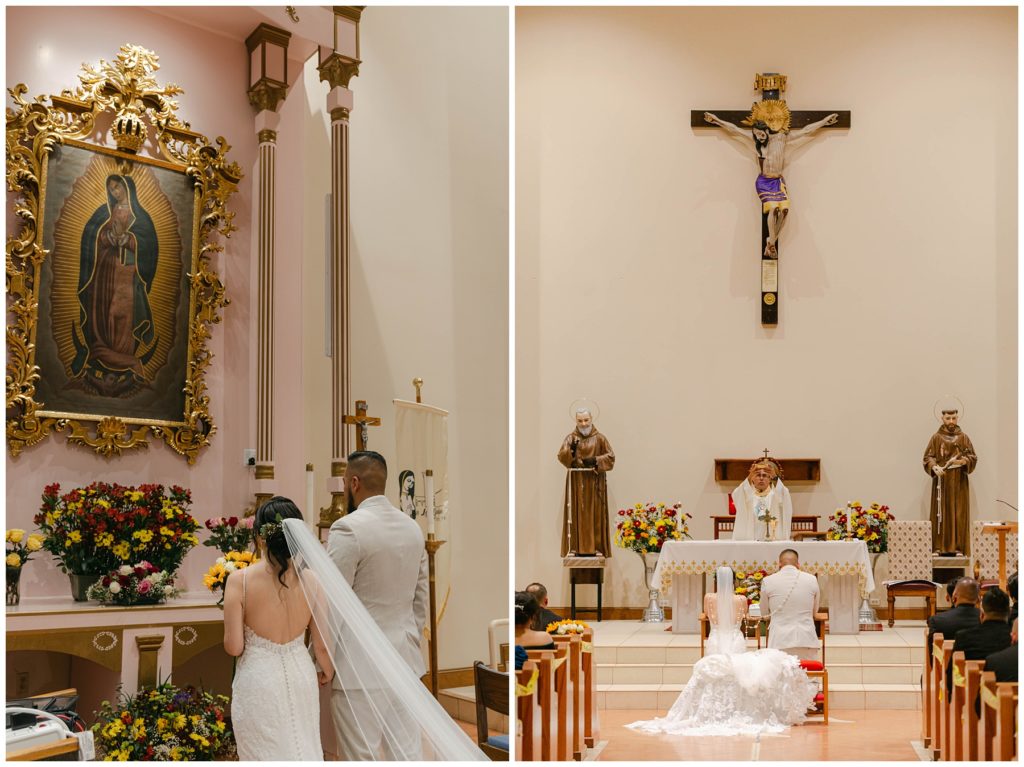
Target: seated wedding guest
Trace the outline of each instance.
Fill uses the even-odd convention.
[[[561,616],[548,609],[548,593],[546,587],[537,581],[528,585],[525,590],[534,595],[540,606],[540,609],[535,618],[531,628],[544,632],[549,624],[558,622],[562,620]]]
[[[956,633],[953,652],[963,651],[965,660],[982,660],[990,655],[1011,645],[1010,625],[1007,623],[1010,607],[1009,595],[996,586],[988,590],[982,598],[980,614],[981,624],[973,628],[964,628]],[[947,689],[952,689],[952,663],[947,671]]]
[[[555,649],[555,645],[551,636],[545,632],[532,629],[530,625],[541,608],[533,594],[525,591],[515,593],[515,646],[527,649]]]
[[[515,670],[521,670],[528,659],[527,651],[522,647],[516,644],[514,650]]]
[[[958,631],[962,629],[978,627],[980,620],[980,614],[978,609],[979,585],[973,578],[960,578],[955,583],[951,598],[952,608],[928,618],[928,647],[932,646],[934,634],[941,633],[945,639],[954,639]]]
[[[1007,590],[1012,602],[1011,610],[1008,621],[1012,624],[1018,618],[1017,595],[1017,585],[1018,573],[1014,572],[1009,578],[1007,582]]]
[[[985,658],[985,671],[994,671],[997,682],[1018,682],[1018,623],[1015,619],[1012,624],[1011,633],[1012,644],[1004,649],[991,654]]]

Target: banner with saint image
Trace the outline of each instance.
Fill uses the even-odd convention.
[[[453,547],[453,533],[450,514],[447,462],[448,444],[447,411],[436,407],[402,400],[394,400],[396,411],[396,471],[391,475],[397,478],[389,483],[387,495],[393,504],[418,522],[426,538],[428,530],[426,489],[427,483],[425,472],[429,469],[433,471],[434,529],[436,539],[446,541],[436,554],[436,592],[439,623],[443,615],[450,594],[451,574],[451,554]]]

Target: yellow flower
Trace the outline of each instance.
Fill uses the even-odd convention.
[[[114,538],[113,534],[109,533],[102,533],[96,537],[96,542],[97,546],[102,547],[108,547],[113,544]]]
[[[761,572],[756,572],[751,576],[756,580],[762,580],[764,576]]]
[[[735,589],[735,593],[740,594],[745,594],[747,592],[747,588],[745,587],[740,586]]]
[[[740,571],[735,573],[736,578],[741,579],[745,578],[746,576],[744,572]]]
[[[204,747],[208,747],[210,744],[209,740],[204,737],[199,735],[196,733],[190,733],[189,737],[199,743]]]
[[[6,532],[6,541],[14,543],[20,543],[25,535],[25,531],[21,529],[11,529]]]
[[[145,544],[151,541],[153,537],[153,532],[149,530],[140,530],[133,533],[132,537],[140,541]]]
[[[17,568],[21,566],[22,563],[19,554],[14,553],[7,555],[5,561],[7,567]]]
[[[81,531],[77,530],[72,530],[68,535],[69,540],[75,543],[81,543],[82,539]]]
[[[162,536],[173,537],[174,532],[165,526],[161,526],[159,531]]]
[[[39,551],[42,547],[45,540],[44,536],[40,534],[31,534],[28,538],[26,545],[26,548],[30,551]]]
[[[105,499],[100,499],[96,501],[96,505],[108,509],[110,508],[110,502]]]
[[[114,554],[123,560],[128,560],[131,556],[131,548],[127,542],[122,541],[111,549]]]
[[[187,720],[184,714],[178,714],[174,720],[174,730],[180,730],[184,728],[187,722]]]

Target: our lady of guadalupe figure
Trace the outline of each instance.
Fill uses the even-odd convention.
[[[88,391],[105,396],[130,396],[145,380],[144,366],[156,351],[157,339],[149,297],[159,256],[158,240],[153,220],[139,202],[134,182],[130,176],[111,174],[106,179],[106,204],[98,207],[86,224],[82,233],[78,293],[80,320],[72,333],[77,354],[71,364],[71,373]]]

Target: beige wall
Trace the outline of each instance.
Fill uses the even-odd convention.
[[[423,401],[449,410],[449,475],[455,534],[451,543],[453,589],[440,630],[440,668],[464,667],[487,657],[487,623],[508,614],[508,432],[505,404],[508,400],[508,22],[505,8],[372,8],[364,13],[361,24],[362,66],[351,84],[355,102],[350,126],[352,251],[351,276],[352,398],[368,400],[370,414],[383,417],[383,427],[370,429],[370,445],[392,462],[395,456],[394,398],[413,399],[412,378],[424,377]],[[301,383],[306,428],[294,451],[282,447],[278,454],[295,465],[285,474],[294,485],[308,459],[317,467],[318,504],[328,504],[325,479],[330,460],[329,404],[330,362],[324,355],[324,229],[318,222],[331,186],[325,160],[330,154],[329,116],[324,111],[327,87],[308,63],[300,94],[294,88],[286,107],[302,116],[303,147],[296,160],[303,173],[302,292],[290,299],[302,324]]]
[[[563,476],[554,454],[570,427],[569,403],[584,394],[598,400],[604,413],[598,422],[618,455],[608,483],[612,511],[641,500],[681,501],[693,515],[693,537],[710,538],[710,515],[725,513],[727,486],[713,481],[713,458],[754,456],[767,446],[779,457],[821,457],[821,483],[793,488],[794,513],[825,516],[850,499],[885,502],[900,519],[926,517],[929,482],[921,467],[922,450],[936,427],[931,404],[950,391],[967,403],[962,423],[980,457],[970,482],[974,518],[1007,518],[996,497],[1017,505],[1017,297],[1016,8],[828,8],[520,9],[517,13],[516,581],[545,581],[554,604],[568,605],[568,582],[558,559]],[[753,188],[756,167],[750,152],[721,132],[689,128],[690,109],[742,109],[757,97],[750,84],[759,70],[787,73],[791,109],[852,109],[852,129],[832,131],[789,153],[786,176],[793,207],[781,240],[781,322],[774,330],[759,325],[758,204]],[[604,604],[640,606],[643,600],[638,557],[616,549]]]

